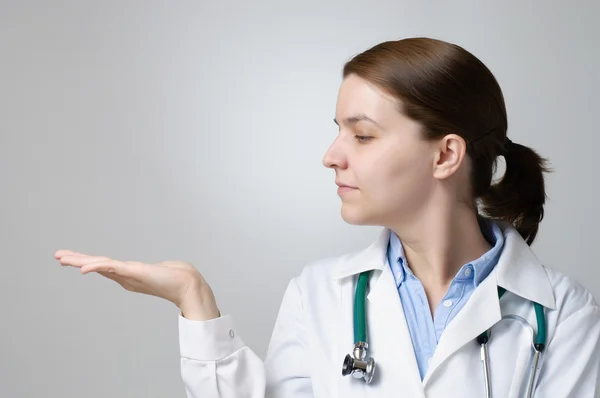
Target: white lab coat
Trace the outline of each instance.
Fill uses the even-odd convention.
[[[385,229],[374,243],[362,251],[316,262],[305,267],[299,276],[292,279],[285,292],[264,362],[243,342],[230,315],[207,321],[191,321],[179,316],[179,329],[182,378],[189,398],[304,398],[459,397],[485,397],[484,379],[479,345],[474,341],[480,333],[493,326],[489,346],[489,352],[493,397],[521,397],[526,387],[532,342],[531,333],[517,321],[500,318],[508,314],[515,314],[525,318],[537,330],[536,318],[530,299],[547,307],[547,345],[538,374],[534,396],[540,398],[594,398],[597,392],[600,373],[600,310],[592,295],[579,284],[566,276],[541,265],[531,249],[512,226],[502,227],[506,238],[504,250],[495,269],[476,289],[465,305],[443,332],[423,381],[420,377],[401,303],[386,256],[389,230]],[[353,349],[353,300],[358,273],[373,269],[366,306],[369,353],[376,361],[376,375],[371,385],[341,374],[343,359]],[[498,300],[497,285],[508,291]]]

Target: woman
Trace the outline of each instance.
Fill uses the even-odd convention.
[[[345,65],[334,120],[340,131],[324,158],[324,165],[335,172],[344,220],[350,224],[383,226],[381,236],[367,249],[310,264],[288,284],[264,363],[240,340],[230,315],[221,316],[209,285],[191,264],[171,261],[153,265],[120,261],[61,250],[54,255],[62,264],[81,268],[82,273],[96,272],[121,284],[127,290],[163,297],[181,308],[179,320],[182,377],[189,397],[391,397],[483,397],[489,387],[494,397],[526,396],[529,388],[535,397],[593,397],[597,389],[600,367],[600,310],[590,293],[575,281],[539,263],[529,247],[535,238],[543,216],[545,160],[531,149],[507,139],[507,116],[502,92],[492,73],[474,56],[459,46],[426,37],[381,43],[356,56]],[[355,342],[353,309],[358,278],[365,271],[369,294],[366,300],[367,360],[372,356],[376,362],[374,377],[356,370],[351,378],[343,376],[353,371],[353,350]],[[541,354],[531,387],[529,381],[533,339],[521,321],[532,324]],[[491,183],[498,156],[506,158],[506,174],[497,184]],[[547,330],[545,341],[534,309],[532,301],[542,306]],[[489,361],[483,367],[481,360],[483,353]]]

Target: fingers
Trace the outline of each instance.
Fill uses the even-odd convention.
[[[54,257],[55,259],[59,259],[64,256],[69,255],[85,255],[81,253],[68,250],[59,250],[54,253]]]
[[[125,264],[120,261],[108,259],[103,260],[92,261],[82,265],[80,271],[84,275],[90,272],[101,272],[109,274],[123,275],[124,273]]]
[[[95,272],[99,273],[112,274],[116,277],[135,277],[139,272],[139,271],[145,264],[138,262],[126,262],[115,260],[107,259],[88,263],[82,266],[80,270],[83,275],[84,275],[90,272]]]
[[[59,261],[61,265],[68,266],[78,267],[79,268],[89,264],[102,261],[107,261],[111,259],[104,256],[96,256],[78,255],[72,254],[74,255],[65,255],[60,257]]]

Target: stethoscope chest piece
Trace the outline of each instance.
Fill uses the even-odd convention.
[[[355,345],[352,357],[349,353],[345,358],[342,367],[342,376],[352,375],[353,378],[362,379],[368,384],[372,381],[375,370],[375,363],[373,357],[366,358],[367,348],[368,346],[366,342],[362,342],[358,341]]]

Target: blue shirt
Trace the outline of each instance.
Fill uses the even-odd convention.
[[[407,263],[400,240],[392,230],[388,247],[388,259],[398,290],[414,349],[421,377],[423,379],[428,368],[429,360],[433,355],[444,329],[465,304],[475,289],[489,274],[497,263],[504,244],[504,238],[501,230],[494,222],[484,221],[481,225],[484,236],[494,247],[478,259],[462,266],[453,280],[445,296],[435,310],[432,317],[427,297],[422,283],[414,276]]]

